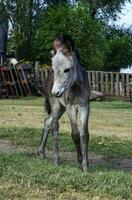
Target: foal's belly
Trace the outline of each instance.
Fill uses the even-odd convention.
[[[67,105],[71,105],[80,106],[85,104],[88,103],[89,97],[87,93],[82,93],[84,94],[80,93],[76,94],[73,92],[72,93],[68,92],[69,93],[65,93],[61,98],[60,96],[59,101],[65,108]]]

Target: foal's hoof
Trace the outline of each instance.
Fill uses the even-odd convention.
[[[82,163],[82,169],[83,173],[86,173],[84,174],[88,173],[89,166],[87,165],[83,165]]]
[[[78,157],[78,162],[81,166],[82,164],[82,157],[80,157],[82,156]]]
[[[60,160],[60,158],[58,156],[57,158],[53,158],[53,163],[54,161],[55,166],[59,166]]]
[[[37,154],[41,159],[46,159],[47,158],[45,152],[39,151],[38,149]]]
[[[84,174],[87,174],[88,172],[88,168],[83,169],[85,168],[82,169],[82,170]]]

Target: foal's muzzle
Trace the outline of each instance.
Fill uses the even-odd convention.
[[[54,87],[52,90],[52,95],[56,97],[57,98],[61,97],[63,95],[64,91],[63,87],[61,90],[54,90]]]

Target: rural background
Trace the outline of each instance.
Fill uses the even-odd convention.
[[[42,199],[47,200],[112,200],[132,200],[132,176],[131,172],[132,168],[132,105],[131,101],[132,89],[132,72],[126,73],[122,70],[130,69],[132,64],[132,14],[129,13],[127,21],[123,24],[122,14],[125,8],[131,8],[131,0],[94,0],[78,1],[56,0],[19,0],[15,1],[11,0],[0,0],[0,93],[0,200],[15,200],[19,199],[36,200]],[[83,174],[77,163],[75,147],[72,141],[70,132],[70,123],[67,115],[64,115],[60,123],[59,148],[61,156],[61,162],[59,167],[54,166],[52,159],[52,136],[51,134],[48,141],[47,150],[48,158],[44,160],[38,157],[37,152],[39,144],[45,116],[44,103],[44,97],[42,97],[43,80],[51,68],[51,58],[49,53],[52,49],[53,37],[58,34],[62,34],[71,35],[80,54],[81,64],[88,70],[90,82],[91,90],[102,93],[97,93],[96,101],[91,101],[91,109],[89,127],[90,131],[89,154],[90,166],[88,174]]]

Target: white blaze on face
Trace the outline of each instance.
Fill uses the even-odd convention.
[[[56,55],[52,58],[52,68],[54,72],[54,82],[52,90],[52,94],[58,97],[62,96],[63,93],[68,89],[71,84],[73,80],[73,60],[72,56],[66,56],[60,51],[58,51]]]

